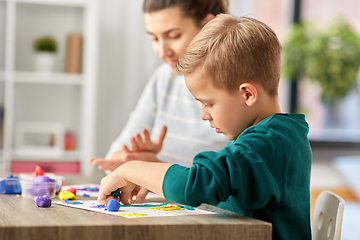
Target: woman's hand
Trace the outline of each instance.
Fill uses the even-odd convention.
[[[160,131],[157,141],[151,141],[149,132],[145,128],[142,130],[143,136],[142,136],[138,133],[131,137],[130,136],[130,140],[131,150],[125,145],[124,144],[123,151],[125,146],[127,152],[128,151],[135,152],[148,151],[157,154],[162,148],[163,141],[166,135],[167,130],[167,126],[163,126]]]
[[[159,133],[157,141],[151,142],[150,135],[147,129],[143,129],[143,137],[140,136],[140,134],[136,134],[130,138],[131,146],[131,150],[125,145],[123,145],[123,149],[115,152],[109,160],[102,158],[89,158],[88,161],[90,164],[98,166],[98,170],[107,170],[114,171],[118,167],[127,162],[133,160],[138,160],[152,162],[160,161],[156,158],[156,154],[161,150],[162,146],[167,130],[166,126],[163,126]]]
[[[109,160],[102,158],[89,158],[88,161],[90,164],[98,166],[98,169],[101,170],[108,170],[113,171],[118,167],[122,165],[122,164],[126,162],[125,160],[126,158],[125,153],[123,158],[113,159],[109,159]]]

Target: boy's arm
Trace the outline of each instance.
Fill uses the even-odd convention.
[[[125,203],[129,203],[129,199],[131,199],[131,193],[135,186],[135,185],[139,185],[148,189],[161,196],[163,196],[162,187],[164,178],[167,171],[172,164],[170,163],[151,162],[135,161],[131,161],[124,164],[115,170],[110,174],[101,180],[101,184],[98,198],[98,202],[102,204],[106,204],[109,194],[121,187],[121,201]]]

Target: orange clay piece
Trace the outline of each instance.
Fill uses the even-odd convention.
[[[67,189],[66,191],[72,192],[75,196],[76,194],[77,189],[72,187],[72,188]]]
[[[31,176],[33,177],[31,178],[34,178],[38,176],[42,176],[44,175],[44,171],[43,170],[40,166],[36,165],[35,168],[35,169]]]
[[[62,200],[78,200],[78,198],[71,192],[64,190],[60,192],[59,195],[59,199]]]

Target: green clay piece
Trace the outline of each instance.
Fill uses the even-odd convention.
[[[119,197],[120,197],[120,189],[116,189],[118,190],[113,191],[110,195],[114,197],[114,198]]]
[[[195,210],[195,208],[189,206],[177,205],[179,207],[189,210]]]

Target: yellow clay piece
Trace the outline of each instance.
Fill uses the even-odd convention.
[[[59,199],[62,200],[78,200],[78,198],[71,192],[64,190],[60,192],[59,195]]]
[[[129,213],[127,214],[119,214],[119,216],[125,216],[132,217],[132,216],[136,217],[140,217],[147,216],[147,214],[137,213]]]
[[[171,205],[168,206],[159,206],[150,208],[148,209],[153,209],[157,210],[166,211],[183,210],[185,209],[177,206]]]

